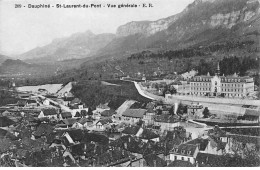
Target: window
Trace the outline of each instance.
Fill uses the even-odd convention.
[[[184,160],[184,157],[181,157],[181,160]]]
[[[177,156],[174,156],[174,160],[177,160]]]
[[[188,158],[189,163],[190,162],[190,158]]]

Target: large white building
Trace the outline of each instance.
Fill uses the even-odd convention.
[[[235,97],[239,98],[248,96],[254,92],[254,82],[253,78],[247,76],[245,77],[240,77],[236,75],[236,73],[232,76],[220,76],[220,70],[219,65],[218,65],[215,76],[210,76],[209,74],[206,76],[197,76],[193,77],[190,81],[190,95],[203,96],[214,96],[231,97]]]

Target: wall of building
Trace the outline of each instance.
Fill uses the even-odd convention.
[[[237,99],[227,98],[211,98],[207,97],[193,96],[188,96],[176,95],[166,94],[165,99],[166,102],[169,103],[173,103],[179,100],[186,100],[196,102],[216,103],[221,104],[228,104],[245,105],[253,105],[260,106],[260,100],[253,100],[245,99],[241,99],[235,98]]]
[[[180,160],[188,161],[193,164],[195,163],[195,159],[191,156],[185,156],[172,153],[170,155],[170,159],[171,161]]]

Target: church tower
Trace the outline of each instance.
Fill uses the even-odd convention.
[[[220,70],[219,61],[218,63],[215,75],[218,76],[220,76]]]

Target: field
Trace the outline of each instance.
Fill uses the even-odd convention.
[[[44,84],[46,85],[32,86],[26,86],[18,87],[17,89],[18,91],[27,92],[25,91],[29,92],[27,91],[32,92],[38,92],[39,89],[45,89],[50,93],[55,93],[59,90],[60,90],[63,84]]]
[[[72,89],[72,93],[77,97],[81,99],[87,106],[91,107],[95,107],[101,103],[109,103],[109,106],[115,109],[116,109],[126,100],[133,100],[146,103],[147,102],[151,101],[151,100],[144,97],[139,94],[133,82],[130,82],[118,80],[105,80],[105,82],[115,85],[105,85],[100,81],[96,81],[90,80],[92,81],[82,81],[76,85],[74,85]]]

